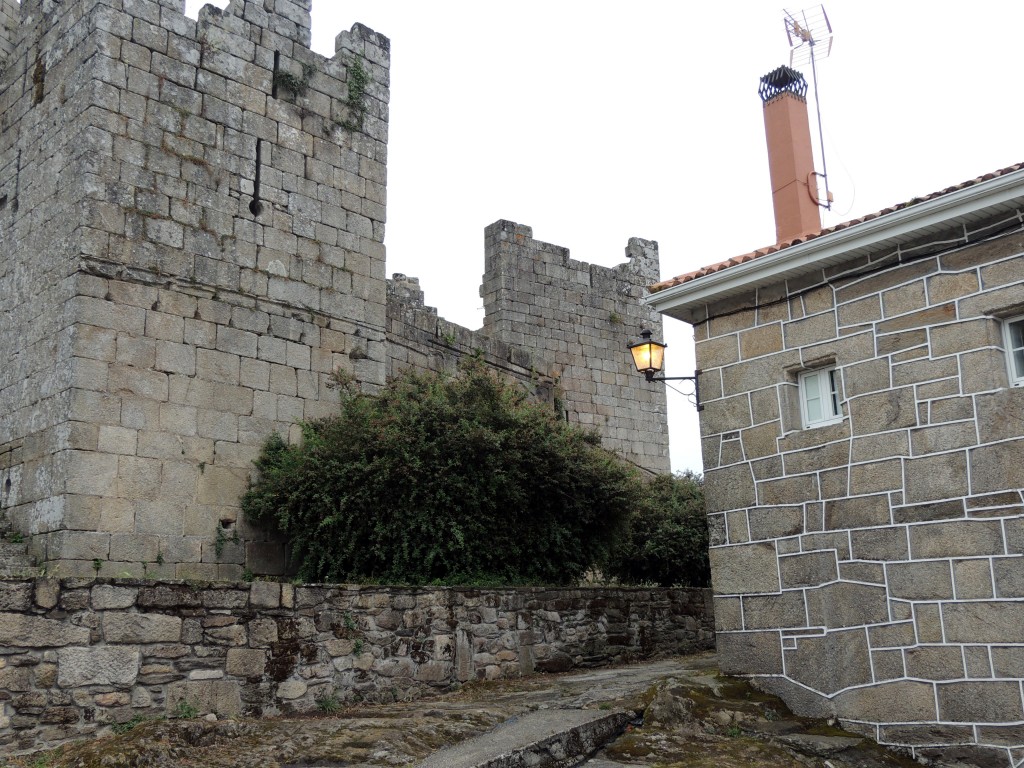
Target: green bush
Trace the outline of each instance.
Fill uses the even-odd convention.
[[[302,444],[288,446],[279,436],[271,436],[257,461],[258,479],[241,500],[249,521],[278,529],[288,542],[300,578],[307,581],[372,581],[396,583],[571,583],[605,561],[614,540],[622,533],[641,482],[636,471],[599,446],[599,437],[558,420],[550,407],[534,403],[521,388],[489,372],[479,361],[472,361],[456,376],[411,374],[390,382],[378,396],[366,396],[344,386],[339,416],[303,425]]]
[[[621,539],[610,560],[606,574],[625,583],[701,587],[710,586],[709,546],[702,477],[690,472],[677,475],[660,475],[650,481],[642,502],[635,510],[630,522],[629,533]]]

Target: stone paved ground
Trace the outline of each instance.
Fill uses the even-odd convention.
[[[254,721],[163,720],[139,724],[130,731],[51,752],[25,755],[0,762],[2,768],[164,768],[252,768],[411,766],[442,748],[483,732],[510,718],[541,709],[616,709],[623,706],[644,714],[643,723],[632,727],[587,764],[589,768],[714,766],[720,768],[756,765],[764,767],[898,768],[916,765],[821,722],[795,718],[777,699],[757,693],[741,681],[719,676],[713,654],[678,658],[634,666],[471,685],[434,699],[370,706],[321,713],[319,717]]]

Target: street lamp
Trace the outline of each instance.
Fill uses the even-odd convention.
[[[693,382],[695,403],[698,412],[703,410],[699,394],[699,378],[701,371],[696,369],[693,376],[672,377],[656,376],[662,371],[664,364],[664,352],[667,345],[661,342],[652,340],[652,332],[645,328],[641,333],[641,341],[628,345],[636,370],[643,374],[648,382],[655,381],[662,381],[685,380]]]

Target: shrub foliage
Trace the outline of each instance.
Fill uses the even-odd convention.
[[[676,475],[660,475],[649,482],[647,491],[631,518],[628,535],[621,539],[607,567],[607,574],[625,583],[657,584],[664,587],[675,586],[705,587],[710,585],[710,569],[708,553],[709,540],[706,520],[702,478],[690,472]]]
[[[599,446],[599,438],[555,418],[551,408],[533,402],[520,388],[492,374],[480,362],[472,362],[456,376],[411,374],[392,381],[376,396],[364,395],[345,385],[339,415],[303,425],[302,444],[288,445],[277,435],[270,437],[257,461],[258,477],[241,502],[249,521],[277,528],[288,541],[301,578],[307,581],[447,582],[570,583],[606,561],[613,542],[622,537],[642,482],[636,470]]]

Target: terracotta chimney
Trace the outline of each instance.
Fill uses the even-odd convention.
[[[769,161],[777,242],[781,243],[821,229],[821,222],[806,101],[807,83],[802,74],[786,66],[782,66],[761,78],[759,90],[764,106],[764,118]]]

